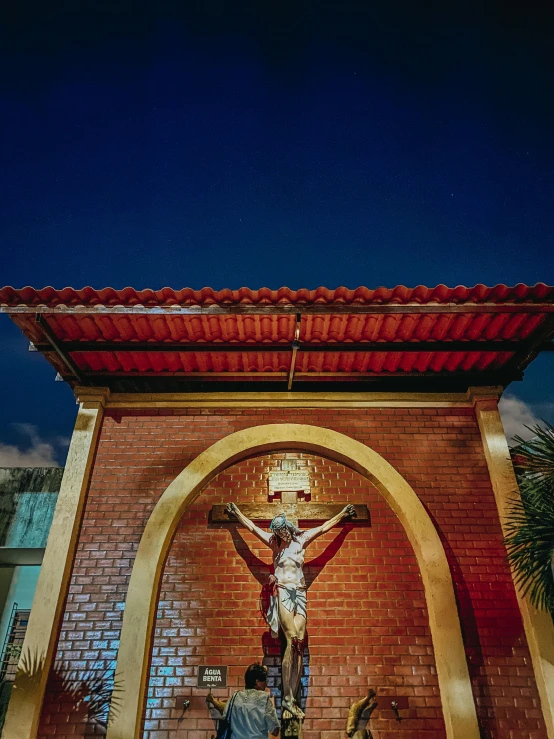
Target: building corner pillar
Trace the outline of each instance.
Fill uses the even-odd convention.
[[[66,464],[36,589],[17,673],[2,735],[3,739],[36,739],[44,695],[49,674],[54,658],[74,561],[75,552],[105,405],[108,401],[110,392],[108,388],[84,387],[75,390],[79,408],[68,452]]]
[[[491,388],[471,388],[469,396],[473,403],[478,424],[503,534],[506,535],[506,521],[511,501],[519,492],[507,442],[498,408],[499,395]],[[549,613],[535,609],[527,597],[521,597],[520,591],[514,582],[537,686],[541,702],[541,706],[549,739],[554,739],[554,625]]]

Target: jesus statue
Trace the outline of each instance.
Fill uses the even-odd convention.
[[[272,550],[274,574],[269,577],[272,592],[268,609],[263,615],[274,637],[278,637],[279,628],[285,637],[286,645],[282,661],[282,707],[300,720],[305,716],[296,700],[302,673],[304,641],[307,617],[307,608],[306,585],[303,571],[304,559],[304,551],[312,541],[328,531],[345,519],[356,515],[354,505],[348,505],[339,513],[318,527],[301,531],[283,514],[278,515],[271,521],[269,533],[260,528],[244,515],[234,503],[229,503],[226,508],[227,512],[235,516],[242,525],[257,536],[260,540]]]

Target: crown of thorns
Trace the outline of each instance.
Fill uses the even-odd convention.
[[[270,530],[274,533],[278,534],[278,531],[285,528],[293,535],[299,534],[299,530],[292,522],[288,521],[285,514],[280,514],[273,519],[270,524]]]

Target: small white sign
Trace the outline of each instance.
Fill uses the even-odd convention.
[[[277,470],[269,473],[268,479],[269,495],[271,496],[277,493],[288,492],[302,492],[306,495],[310,495],[310,478],[308,470]]]

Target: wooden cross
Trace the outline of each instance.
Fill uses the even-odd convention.
[[[246,517],[256,522],[269,524],[273,518],[281,513],[285,513],[288,520],[298,526],[300,522],[321,522],[329,519],[336,515],[344,508],[344,504],[328,504],[299,502],[299,496],[309,497],[310,491],[310,484],[308,471],[297,471],[291,464],[295,460],[283,460],[283,463],[289,463],[284,469],[271,472],[268,479],[269,498],[278,500],[265,504],[240,504],[240,509]],[[227,512],[225,505],[214,505],[211,510],[210,521],[215,524],[230,523],[236,522],[235,518]],[[363,504],[354,504],[356,516],[345,520],[341,523],[361,523],[369,526],[370,517],[367,505]]]

